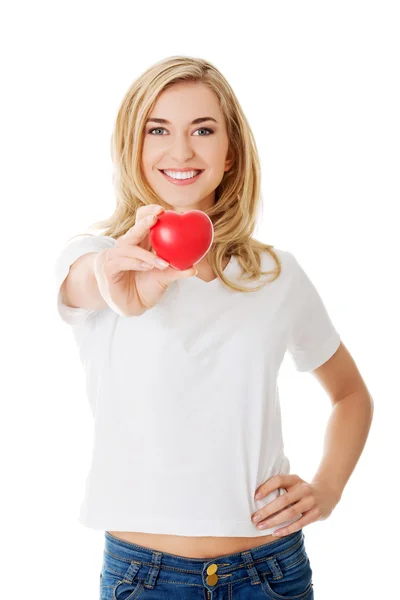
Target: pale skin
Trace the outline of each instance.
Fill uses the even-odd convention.
[[[148,118],[165,119],[171,123],[147,122],[142,157],[142,170],[149,184],[159,196],[177,212],[182,213],[192,209],[204,210],[212,206],[215,200],[215,192],[225,173],[233,164],[233,158],[228,155],[229,141],[223,116],[217,99],[207,86],[199,83],[180,83],[162,92]],[[186,186],[174,185],[165,179],[159,169],[178,169],[187,167],[204,170],[196,184]],[[197,277],[210,282],[216,275],[211,269],[206,256],[194,265],[198,271]],[[209,120],[194,124],[190,122],[203,117],[212,117],[215,121]],[[224,269],[229,261],[229,257],[223,264]]]
[[[312,481],[308,482],[296,474],[276,475],[258,487],[262,498],[277,488],[286,488],[287,494],[280,496],[256,513],[248,516],[255,526],[254,517],[259,516],[259,523],[271,527],[292,519],[302,513],[302,517],[290,525],[273,532],[280,534],[251,537],[196,537],[146,533],[109,531],[110,535],[157,550],[194,558],[210,558],[241,551],[274,541],[329,516],[341,498],[344,488],[356,465],[366,442],[373,414],[373,401],[353,359],[342,341],[332,357],[312,373],[331,400],[332,410],[326,429],[323,457]],[[229,142],[221,109],[214,94],[204,84],[184,82],[163,91],[149,117],[168,120],[171,124],[147,123],[142,158],[142,168],[148,182],[158,195],[177,212],[211,207],[215,199],[215,190],[233,161],[228,152]],[[197,182],[188,186],[178,186],[166,180],[158,169],[178,169],[186,167],[204,170]],[[197,276],[205,281],[212,281],[215,277],[206,256],[195,266],[198,271]],[[210,121],[192,124],[192,120],[211,116],[218,122]],[[211,134],[206,133],[205,128],[213,130]],[[223,264],[224,269],[228,262],[228,257]]]

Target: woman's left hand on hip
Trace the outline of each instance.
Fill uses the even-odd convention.
[[[302,514],[301,518],[285,527],[273,531],[274,535],[288,535],[303,528],[304,526],[316,521],[325,519],[330,515],[340,499],[335,490],[325,482],[319,481],[307,482],[295,474],[279,474],[269,479],[259,486],[256,492],[260,492],[262,498],[279,488],[284,488],[288,491],[253,514],[251,519],[255,525],[264,525],[261,529],[275,526],[298,517]],[[258,521],[253,520],[258,516]]]

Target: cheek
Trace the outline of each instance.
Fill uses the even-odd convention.
[[[161,159],[156,152],[153,152],[149,149],[144,149],[142,153],[142,157],[141,162],[143,171],[149,175],[157,175],[157,170],[155,165],[160,164]]]
[[[147,138],[145,138],[143,143],[142,152],[142,160],[148,163],[148,164],[155,155],[160,154],[160,147],[155,144],[154,140],[150,140]]]
[[[225,145],[221,143],[219,143],[209,149],[207,159],[209,163],[215,170],[215,171],[219,173],[224,171],[227,151]]]

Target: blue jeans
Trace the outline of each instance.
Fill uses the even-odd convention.
[[[105,543],[102,568],[100,576],[100,600],[164,600],[168,599],[181,600],[314,600],[311,565],[305,549],[303,529],[275,541],[244,551],[212,558],[189,558],[155,550],[119,539],[105,531]]]

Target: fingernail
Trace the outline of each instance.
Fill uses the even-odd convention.
[[[260,499],[261,497],[261,493],[258,493],[255,495],[255,499]]]
[[[156,261],[155,261],[159,266],[168,267],[169,265],[170,264],[165,261],[161,259],[156,259]]]

